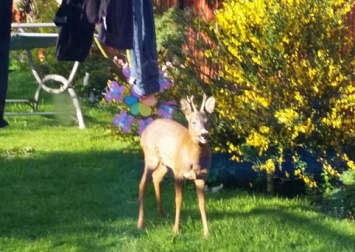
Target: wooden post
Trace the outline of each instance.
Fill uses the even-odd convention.
[[[9,125],[4,119],[5,100],[6,96],[8,83],[9,63],[10,39],[11,30],[12,10],[12,0],[1,0],[0,3],[0,128]]]

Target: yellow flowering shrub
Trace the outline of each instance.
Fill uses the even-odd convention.
[[[217,138],[216,150],[230,152],[236,161],[252,161],[256,164],[255,168],[263,170],[269,173],[281,168],[285,152],[295,154],[300,150],[319,154],[323,159],[323,172],[329,176],[338,177],[341,171],[325,161],[329,150],[336,151],[338,158],[344,161],[348,169],[355,169],[354,161],[355,155],[349,146],[354,146],[355,128],[355,47],[353,38],[348,31],[348,15],[354,5],[354,0],[230,0],[224,2],[223,7],[217,11],[215,20],[210,27],[211,37],[215,39],[216,46],[204,52],[214,65],[218,65],[218,76],[212,84],[211,89],[216,97],[219,124],[218,131],[214,132]],[[318,186],[311,176],[295,166],[293,177],[300,177],[311,188]]]

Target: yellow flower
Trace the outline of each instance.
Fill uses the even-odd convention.
[[[304,104],[304,100],[302,95],[297,91],[296,91],[294,95],[294,96],[297,102],[298,101],[302,106]]]
[[[297,112],[290,108],[286,108],[288,109],[283,109],[278,111],[275,113],[275,117],[278,119],[279,123],[285,124],[288,125],[292,125],[295,120],[299,118],[299,114]]]
[[[260,166],[261,169],[266,171],[266,172],[270,174],[275,172],[275,165],[273,160],[272,159],[268,159],[265,163]]]
[[[264,134],[269,134],[270,132],[270,128],[267,126],[261,126],[259,129],[260,132]]]
[[[301,173],[301,169],[296,169],[294,172],[295,177],[296,176],[299,176]]]
[[[354,161],[350,160],[347,162],[347,164],[349,168],[349,169],[354,170],[355,170],[355,165]]]

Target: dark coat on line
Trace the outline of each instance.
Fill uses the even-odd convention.
[[[117,0],[113,1],[109,0],[101,0],[99,15],[100,21],[100,27],[98,37],[100,41],[111,47],[121,50],[132,49],[133,47],[133,4],[132,0]]]
[[[87,56],[92,45],[95,26],[95,24],[98,20],[98,11],[100,0],[63,0],[54,18],[54,23],[59,27],[60,27],[56,50],[56,56],[58,60],[69,61],[76,61],[83,62]]]

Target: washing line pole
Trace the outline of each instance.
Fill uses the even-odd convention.
[[[13,0],[0,0],[0,128],[7,126],[8,124],[4,119],[5,100],[6,96],[8,83],[9,61],[10,41],[11,32],[12,10],[12,6]]]

